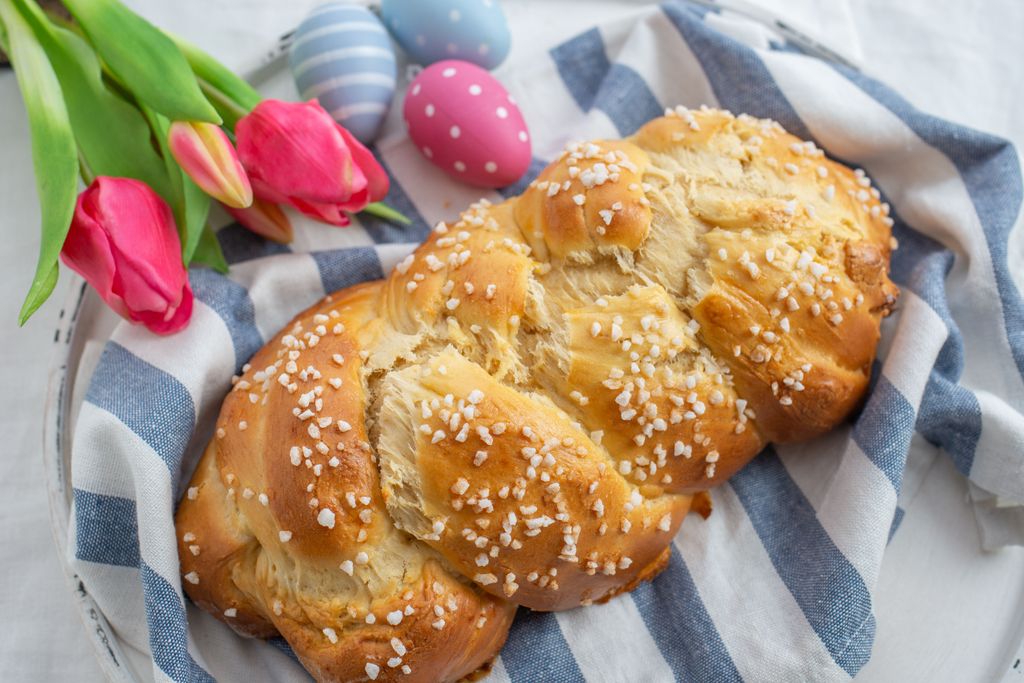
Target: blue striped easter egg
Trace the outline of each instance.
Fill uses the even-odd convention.
[[[330,115],[363,143],[371,143],[378,133],[391,103],[395,87],[396,73],[395,55],[387,32],[376,16],[364,7],[334,2],[317,7],[296,29],[289,53],[289,65],[302,99],[317,98]]]
[[[382,0],[381,16],[393,36],[413,61],[426,66],[442,60],[455,59],[470,62],[489,70],[497,67],[506,57],[510,48],[510,32],[503,10],[497,0]]]

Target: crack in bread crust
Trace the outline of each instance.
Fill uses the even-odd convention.
[[[552,611],[605,600],[660,572],[671,540],[688,512],[709,513],[707,491],[733,474],[769,442],[807,439],[840,423],[864,396],[882,320],[899,294],[888,278],[891,219],[866,177],[828,159],[772,122],[717,111],[676,108],[625,140],[572,144],[518,197],[497,205],[478,202],[451,224],[443,224],[385,280],[343,290],[305,311],[255,356],[226,399],[212,440],[176,516],[184,586],[194,601],[240,632],[265,638],[280,632],[318,680],[457,680],[485,667],[501,648],[517,605]]]

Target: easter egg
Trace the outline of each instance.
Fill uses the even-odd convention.
[[[387,32],[376,15],[363,7],[334,2],[317,7],[296,29],[289,51],[289,65],[301,97],[307,100],[316,98],[335,120],[346,128],[361,142],[370,143],[377,135],[389,108],[395,88],[396,70],[395,54]]]
[[[530,138],[520,111],[503,86],[485,70],[468,62],[448,60],[433,64],[422,71],[413,81],[406,96],[403,113],[411,139],[424,156],[451,176],[472,185],[491,188],[501,187],[515,182],[526,172],[531,160]]]
[[[414,61],[426,66],[445,59],[456,59],[471,62],[487,69],[496,68],[507,56],[510,45],[509,27],[503,11],[497,0],[383,0],[381,7],[382,18],[396,40]]]

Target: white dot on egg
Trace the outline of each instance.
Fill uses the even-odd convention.
[[[496,114],[498,118],[503,119],[508,118],[508,110],[504,107],[499,106],[496,110]]]
[[[496,163],[492,161],[488,161],[485,165],[485,170],[489,173],[495,173],[497,169]]]
[[[427,117],[433,117],[435,113],[435,108],[433,104],[427,104],[425,107],[424,112]]]
[[[469,93],[474,96],[482,94],[482,87],[477,84],[471,84],[468,89]]]
[[[459,21],[461,18],[460,12],[456,9],[452,9],[449,14],[450,21],[454,23]]]
[[[518,138],[521,142],[525,142],[528,140],[528,136],[526,132],[527,131],[520,131],[518,134]]]
[[[459,138],[461,134],[461,130],[458,125],[453,125],[450,129],[450,136],[454,139]]]
[[[465,164],[461,161],[455,161],[453,165],[455,169],[459,172],[463,172],[467,169],[466,168]]]
[[[452,78],[456,73],[456,69],[453,67],[448,67],[442,71],[442,76],[446,78]]]
[[[416,83],[413,87],[411,91],[412,95],[415,96],[419,94],[421,90],[421,85],[420,83]]]
[[[478,48],[478,53],[481,55],[485,55],[489,53],[490,47],[487,43],[481,43]]]
[[[429,159],[433,159],[433,153],[430,147],[423,146],[422,150],[423,154]]]

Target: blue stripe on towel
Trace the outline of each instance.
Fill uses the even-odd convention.
[[[658,101],[642,77],[630,67],[619,63],[613,63],[603,81],[594,101],[594,106],[604,112],[613,123],[621,136],[629,136],[651,119],[664,114],[664,108]]]
[[[606,55],[603,40],[599,30],[594,28],[554,48],[550,52],[563,83],[582,111],[589,111],[611,65]]]
[[[216,683],[215,679],[195,662],[187,648],[187,625],[184,604],[170,583],[143,562],[140,567],[140,575],[143,586],[146,615],[149,626],[149,641],[153,659],[162,672],[177,683]]]
[[[905,515],[905,509],[897,505],[895,509],[894,515],[891,523],[887,542],[890,544],[895,534],[901,525]]]
[[[651,91],[645,80],[633,69],[623,64],[610,62],[606,54],[603,40],[598,29],[593,29],[555,48],[550,52],[565,86],[583,112],[596,108],[604,112],[616,127],[620,135],[625,136],[631,134],[649,120],[663,113],[663,108]]]
[[[361,282],[383,278],[384,276],[378,254],[374,247],[358,247],[348,249],[314,252],[310,254],[317,265],[325,293],[330,293]]]
[[[112,414],[141,439],[146,442],[167,465],[172,476],[172,481],[177,481],[182,456],[192,434],[196,417],[195,407],[190,394],[180,380],[142,360],[117,343],[110,340],[106,345],[96,368],[85,397],[86,401]]]
[[[425,240],[430,233],[431,227],[420,213],[377,150],[373,149],[377,159],[388,173],[390,180],[389,191],[382,201],[392,208],[402,213],[411,220],[411,224],[405,225],[394,223],[365,212],[358,214],[358,221],[376,244],[389,243],[418,242]]]
[[[981,407],[974,393],[951,380],[939,370],[933,370],[924,391],[921,409],[916,425],[917,430],[930,442],[944,449],[950,456],[958,471],[968,477],[974,462],[977,445],[981,437],[982,425]]]
[[[280,254],[292,253],[290,247],[264,238],[249,230],[240,224],[236,222],[222,228],[215,233],[226,261],[231,265],[258,258]]]
[[[916,415],[913,407],[898,389],[882,374],[878,378],[868,400],[853,429],[853,438],[872,462],[882,471],[891,482],[896,491],[900,490],[907,452],[914,429]]]
[[[919,407],[916,428],[928,441],[946,450],[961,473],[968,475],[972,467],[982,428],[981,408],[974,393],[958,383],[964,368],[964,344],[962,335],[950,312],[946,298],[946,278],[954,262],[953,254],[936,241],[906,227],[897,215],[894,230],[901,247],[892,254],[893,278],[903,287],[910,289],[930,306],[946,325],[948,334],[932,370]]]
[[[535,683],[548,681],[562,683],[584,683],[585,679],[576,662],[562,633],[556,617],[553,613],[537,612],[521,609],[513,622],[508,639],[501,653],[505,668],[513,683]]]
[[[721,106],[732,111],[776,120],[791,133],[807,140],[813,139],[809,131],[792,106],[778,88],[767,69],[754,50],[716,31],[710,29],[703,23],[702,14],[685,5],[677,4],[664,4],[662,10],[679,32],[701,65]]]
[[[630,594],[659,649],[674,673],[677,681],[713,681],[720,683],[743,681],[711,618],[706,610],[690,573],[678,551],[673,546],[669,566],[652,581],[643,583]]]
[[[876,620],[874,614],[870,614],[861,626],[853,635],[839,654],[837,660],[843,668],[849,672],[853,671],[852,676],[857,671],[870,659],[871,651],[876,632]],[[849,663],[849,669],[843,662]],[[835,609],[842,609],[836,605]]]
[[[780,577],[792,594],[808,621],[838,665],[852,676],[866,663],[871,645],[848,647],[858,638],[864,638],[862,627],[871,615],[871,595],[856,569],[836,546],[817,518],[816,513],[773,449],[769,447],[733,477],[729,484],[737,494]]]
[[[255,307],[245,287],[214,271],[206,269],[193,269],[189,275],[191,284],[196,298],[214,310],[224,323],[231,338],[235,353],[235,366],[236,372],[256,353],[263,344],[263,340],[255,322]]]
[[[302,665],[289,643],[282,637],[275,637],[269,639],[267,642],[276,649],[284,654],[296,663]]]
[[[75,542],[75,555],[78,559],[104,564],[128,567],[138,567],[140,559],[135,500],[120,497],[104,495],[73,488],[76,535]]]
[[[522,177],[515,183],[504,188],[499,189],[500,194],[507,198],[514,197],[524,192],[529,184],[547,167],[548,162],[535,156],[531,161],[530,165]]]

